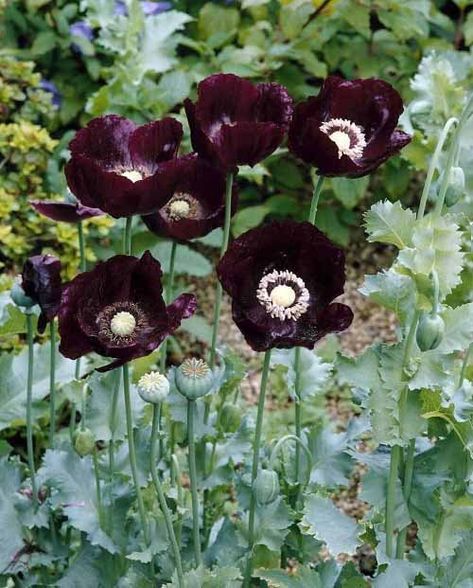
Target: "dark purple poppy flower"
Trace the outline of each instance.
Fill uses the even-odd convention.
[[[273,347],[286,348],[302,346],[312,349],[315,343],[328,333],[342,331],[352,323],[353,313],[349,307],[332,301],[343,293],[345,278],[343,252],[310,223],[289,221],[276,222],[248,231],[233,242],[217,266],[217,273],[222,286],[231,297],[233,318],[249,345],[256,351],[265,351]]]
[[[368,174],[410,142],[411,136],[396,129],[399,117],[403,110],[402,98],[391,85],[384,81],[372,78],[347,81],[335,76],[326,79],[318,96],[312,97],[296,106],[289,132],[289,148],[299,158],[317,168],[319,175],[332,176],[361,177]]]
[[[51,80],[42,79],[39,86],[42,90],[51,94],[51,104],[57,108],[61,107],[62,97],[56,85]]]
[[[166,337],[178,328],[182,320],[191,316],[196,310],[196,297],[191,294],[182,294],[173,303],[166,307],[162,294],[162,273],[160,264],[146,251],[141,258],[119,255],[97,265],[92,271],[81,273],[65,286],[58,314],[61,339],[60,350],[65,357],[76,359],[92,351],[115,360],[98,371],[108,371],[133,359],[147,355],[157,348]]]
[[[100,209],[117,218],[154,212],[167,202],[173,193],[172,186],[175,174],[173,160],[177,153],[182,136],[182,125],[172,118],[166,118],[137,127],[132,121],[118,115],[109,115],[94,119],[84,128],[77,132],[70,144],[71,158],[64,169],[69,187],[73,193],[84,206]]]
[[[99,209],[86,207],[77,202],[67,202],[45,201],[33,200],[30,203],[36,211],[52,220],[69,223],[77,223],[93,217],[105,215],[103,211]]]
[[[216,163],[226,170],[232,170],[239,165],[254,165],[268,156],[280,145],[291,120],[293,103],[286,89],[276,83],[263,83],[255,85],[248,81],[232,74],[216,74],[207,78],[198,85],[198,100],[193,104],[188,98],[185,102],[185,108],[190,127],[192,144],[195,150],[202,156]]]
[[[141,217],[150,230],[158,235],[172,238],[180,241],[184,241],[204,236],[214,229],[223,225],[225,212],[225,197],[226,183],[224,174],[205,160],[195,155],[187,155],[176,160],[176,181],[171,199],[160,209],[155,213]],[[234,183],[232,198],[233,213],[237,206],[237,189]]]
[[[22,273],[22,287],[26,295],[31,298],[34,302],[40,306],[41,312],[38,322],[38,332],[43,333],[47,325],[57,315],[60,302],[62,289],[61,276],[61,264],[60,260],[53,256],[48,254],[32,256],[25,262]]]

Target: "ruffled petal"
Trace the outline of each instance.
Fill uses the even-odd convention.
[[[46,217],[59,222],[76,223],[90,218],[104,215],[103,211],[97,208],[92,208],[84,206],[79,203],[75,204],[65,202],[45,201],[31,201],[30,203],[36,211]]]

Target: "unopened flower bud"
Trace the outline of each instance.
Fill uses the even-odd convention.
[[[157,404],[163,402],[166,398],[168,396],[170,387],[168,379],[163,375],[156,371],[152,371],[142,376],[138,382],[137,386],[140,397],[146,402],[153,404]]]
[[[36,304],[30,297],[26,295],[22,286],[19,280],[16,280],[13,285],[11,289],[10,295],[12,300],[17,306],[21,308],[28,309],[32,308]]]
[[[238,428],[240,424],[241,420],[241,412],[238,407],[232,404],[225,404],[222,410],[220,421],[223,432],[234,433]]]
[[[86,428],[77,430],[74,436],[74,448],[77,453],[82,457],[89,455],[94,451],[95,445],[95,439],[94,435],[90,429]]]
[[[176,369],[175,376],[176,385],[178,390],[183,396],[189,400],[195,400],[209,393],[214,385],[214,376],[213,372],[203,360],[192,358],[186,360]]]
[[[448,207],[450,207],[457,203],[465,191],[465,176],[464,172],[462,168],[457,166],[453,166],[450,171],[449,182],[445,197],[445,202]]]
[[[258,473],[254,482],[253,490],[255,495],[256,502],[261,505],[268,505],[275,501],[279,495],[280,489],[279,480],[277,472],[271,469],[261,469]]]
[[[436,349],[442,341],[445,329],[445,325],[443,320],[439,314],[424,314],[421,318],[417,327],[416,336],[417,345],[422,352]]]

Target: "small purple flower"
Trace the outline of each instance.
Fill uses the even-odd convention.
[[[142,11],[145,16],[150,16],[160,14],[171,9],[173,4],[170,2],[164,2],[144,1],[144,0],[140,2]],[[121,16],[128,16],[128,9],[126,3],[122,0],[116,0],[115,5],[114,11],[116,15]]]
[[[233,170],[239,165],[254,165],[273,153],[283,140],[292,116],[292,100],[285,88],[275,83],[266,83],[254,84],[238,76],[231,74],[216,74],[208,77],[198,85],[198,100],[194,103],[187,99],[184,104],[191,132],[192,144],[196,152],[228,171]]]
[[[94,38],[94,34],[93,30],[90,26],[86,21],[81,20],[75,22],[70,25],[69,31],[72,37],[76,37],[83,38],[91,42]],[[81,47],[77,43],[71,42],[71,49],[79,54],[83,54]]]
[[[40,82],[40,88],[44,91],[50,93],[52,97],[51,100],[52,105],[57,108],[61,107],[62,97],[57,87],[54,82],[49,80],[43,79]]]
[[[31,257],[25,262],[22,273],[22,287],[26,295],[40,306],[41,312],[38,322],[38,330],[40,333],[44,332],[46,325],[54,319],[58,312],[62,289],[61,278],[60,274],[61,270],[61,261],[54,256],[45,254],[47,255],[36,255]]]
[[[93,217],[101,216],[105,214],[102,210],[88,207],[82,205],[78,202],[67,202],[45,201],[35,200],[30,202],[30,203],[37,212],[52,220],[69,223],[77,223]]]
[[[273,347],[284,348],[302,346],[312,349],[317,341],[329,333],[342,331],[352,323],[353,313],[348,306],[332,301],[343,293],[345,280],[344,253],[309,222],[300,223],[288,220],[269,224],[246,232],[233,242],[217,266],[217,275],[224,289],[232,297],[232,311],[233,319],[254,351],[265,351]]]
[[[387,82],[375,78],[347,81],[335,76],[330,76],[325,81],[319,94],[296,106],[289,132],[289,149],[301,160],[316,167],[319,175],[330,176],[360,177],[368,174],[410,142],[411,136],[397,129],[398,119],[403,110],[402,99],[396,90]]]
[[[92,271],[81,273],[65,286],[58,315],[61,339],[60,351],[66,357],[74,360],[92,351],[115,360],[98,371],[106,371],[116,368],[136,358],[148,355],[158,347],[164,339],[178,328],[182,320],[188,318],[195,312],[197,305],[195,295],[185,293],[177,297],[172,304],[166,306],[162,294],[162,273],[160,264],[146,251],[141,258],[119,255],[97,265]]]
[[[70,144],[71,158],[64,168],[69,188],[83,206],[100,209],[116,218],[153,213],[166,203],[172,195],[175,178],[174,162],[182,135],[182,126],[175,120],[169,117],[140,126],[123,117],[114,114],[93,119],[86,127],[78,131]]]

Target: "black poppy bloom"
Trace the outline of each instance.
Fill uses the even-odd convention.
[[[289,149],[301,160],[316,167],[320,176],[334,176],[360,177],[368,174],[410,142],[411,136],[396,129],[403,107],[402,99],[396,90],[387,82],[372,78],[347,81],[335,76],[331,76],[326,79],[318,96],[310,98],[295,107],[292,121],[289,131]]]
[[[61,274],[61,264],[60,260],[50,254],[31,256],[25,263],[23,267],[21,285],[26,295],[39,305],[41,312],[38,321],[38,332],[43,333],[48,323],[52,321],[57,314],[61,298],[62,289]]]
[[[193,294],[182,294],[173,303],[166,307],[162,294],[162,273],[160,264],[146,251],[140,259],[132,256],[118,255],[97,265],[92,271],[81,273],[65,286],[58,314],[59,330],[61,336],[60,351],[67,358],[76,359],[92,351],[106,357],[114,358],[113,362],[98,370],[107,371],[122,365],[133,359],[147,355],[157,348],[166,337],[178,328],[182,320],[191,316],[196,311],[196,300]]]
[[[45,201],[33,200],[30,203],[35,210],[42,215],[52,220],[62,222],[70,223],[74,224],[91,218],[104,215],[104,212],[100,209],[83,206],[80,202],[67,202]]]
[[[248,231],[234,241],[217,266],[217,274],[224,289],[231,296],[233,318],[249,345],[256,351],[266,351],[273,347],[284,348],[302,346],[312,349],[315,343],[328,333],[342,331],[351,324],[353,317],[351,309],[347,305],[331,302],[343,293],[345,277],[343,252],[309,222],[288,221],[276,222]]]
[[[161,207],[171,196],[174,160],[176,156],[182,136],[182,125],[172,118],[166,118],[137,127],[132,121],[118,115],[108,115],[94,119],[84,128],[78,131],[70,144],[71,158],[64,168],[69,188],[83,206],[99,209],[117,218],[150,213]]]
[[[216,74],[208,77],[199,84],[197,101],[193,104],[188,98],[184,103],[190,128],[193,148],[200,155],[216,163],[225,170],[232,171],[239,165],[254,165],[268,156],[281,144],[291,120],[293,105],[292,99],[284,87],[274,83],[266,83],[254,84],[233,74]]]
[[[225,175],[217,168],[205,160],[195,155],[190,155],[176,159],[176,180],[172,197],[163,207],[156,212],[142,217],[143,221],[151,231],[160,236],[169,237],[179,241],[184,241],[204,236],[214,229],[223,225],[225,213],[225,204],[226,182]],[[236,211],[237,203],[237,191],[235,183],[232,189],[232,211]]]

